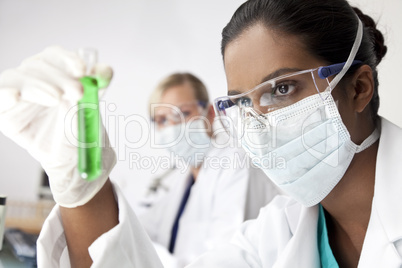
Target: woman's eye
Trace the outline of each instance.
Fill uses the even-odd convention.
[[[236,105],[240,106],[241,107],[250,107],[252,106],[252,102],[250,98],[246,98],[242,97],[243,98],[239,98],[234,101]]]
[[[157,118],[155,118],[154,121],[158,126],[161,126],[165,124],[166,122],[166,118],[162,117],[164,118],[159,117]]]
[[[188,117],[191,113],[192,112],[186,111],[182,111],[182,113],[184,117]]]
[[[282,96],[291,94],[295,89],[296,87],[294,85],[290,84],[279,84],[273,89],[272,94],[278,96]]]

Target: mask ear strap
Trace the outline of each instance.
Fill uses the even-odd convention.
[[[380,132],[378,128],[376,128],[371,135],[359,145],[357,146],[356,153],[358,153],[366,149],[376,142],[379,138],[380,136]]]
[[[355,40],[348,58],[345,64],[342,69],[334,78],[330,83],[329,87],[331,91],[332,91],[348,70],[352,64],[359,49],[361,42],[363,34],[363,27],[362,23],[359,18],[357,18],[358,22],[358,29]]]

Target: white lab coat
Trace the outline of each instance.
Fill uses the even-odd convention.
[[[170,175],[174,180],[174,184],[169,186],[169,191],[146,211],[137,216],[146,230],[152,241],[162,246],[157,250],[165,267],[183,267],[194,260],[203,253],[221,243],[229,240],[244,221],[258,217],[259,210],[271,201],[274,196],[278,194],[278,190],[260,169],[254,167],[246,168],[242,166],[243,161],[246,156],[244,150],[229,147],[224,149],[212,148],[206,153],[206,159],[201,168],[194,184],[180,220],[173,256],[166,250],[169,246],[171,232],[178,209],[190,178],[190,172],[177,171]]]
[[[317,230],[318,206],[307,208],[287,197],[278,196],[268,205],[262,209],[258,219],[246,221],[230,242],[205,254],[189,267],[194,268],[200,267],[219,268],[228,267],[232,268],[241,267],[320,267],[317,245]],[[377,158],[375,190],[370,219],[358,267],[402,267],[402,167],[401,163],[402,141],[402,130],[386,120],[382,119],[382,128]],[[117,264],[121,267],[144,267],[148,268],[159,267],[154,249],[148,245],[144,234],[141,233],[142,229],[116,188],[117,199],[119,203],[120,219],[125,221],[100,237],[103,241],[96,240],[89,249],[94,260],[94,267],[108,267],[101,264],[112,263]],[[44,254],[46,249],[50,251],[57,246],[53,251],[64,251],[65,245],[60,247],[57,243],[62,235],[56,207],[44,228],[38,242],[38,260],[40,267],[59,267],[54,265],[46,265],[58,262],[57,255],[53,263],[53,254]],[[123,241],[117,245],[106,242],[124,236]],[[143,250],[141,256],[137,255],[139,250]],[[129,258],[130,254],[137,258]],[[121,259],[122,254],[127,257]]]
[[[307,208],[288,197],[281,196],[274,199],[269,205],[262,209],[258,219],[246,222],[233,238],[231,244],[205,254],[189,267],[193,268],[202,267],[265,267],[320,267],[320,263],[317,241],[318,206]],[[382,127],[376,166],[375,189],[370,219],[360,258],[358,267],[384,267],[391,268],[402,267],[402,165],[401,161],[402,151],[402,130],[385,119],[381,121]]]
[[[159,268],[163,267],[153,246],[147,234],[133,212],[130,206],[126,201],[120,189],[115,186],[115,195],[119,208],[119,224],[96,239],[88,249],[90,255],[93,261],[92,268],[112,268],[116,267],[123,268],[141,267],[154,268]],[[59,206],[57,204],[51,212],[43,225],[37,244],[37,262],[39,268],[59,268],[70,267],[67,245],[61,218]]]

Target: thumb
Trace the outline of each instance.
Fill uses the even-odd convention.
[[[92,71],[92,75],[94,75],[97,79],[98,77],[98,84],[99,88],[104,88],[108,87],[113,76],[113,72],[112,68],[108,65],[104,64],[99,64],[95,65]]]

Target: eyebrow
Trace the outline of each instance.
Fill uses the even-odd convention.
[[[295,68],[281,68],[269,74],[263,78],[257,86],[260,84],[270,80],[276,77],[289,73],[294,72],[300,71],[303,69]],[[228,95],[235,95],[244,93],[238,90],[228,90]]]

